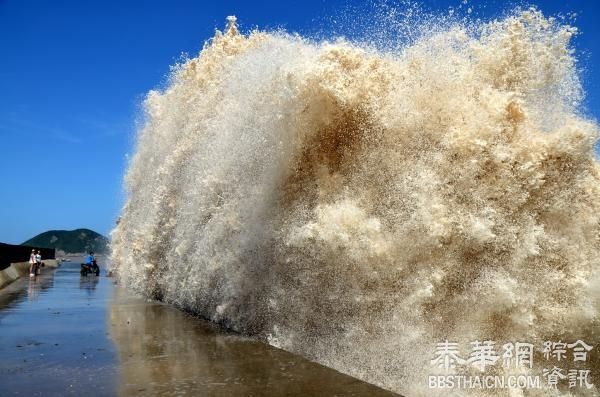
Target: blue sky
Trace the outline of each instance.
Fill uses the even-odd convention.
[[[146,92],[163,84],[170,66],[179,59],[181,53],[197,54],[206,39],[212,37],[215,28],[223,28],[226,15],[237,15],[243,30],[256,26],[265,29],[283,28],[303,34],[328,33],[327,22],[352,7],[368,11],[371,7],[364,2],[348,1],[182,1],[48,1],[0,0],[0,242],[19,243],[47,229],[70,229],[86,227],[108,235],[123,203],[122,178],[126,165],[126,156],[133,148],[136,121],[140,114],[139,105]],[[600,27],[596,20],[600,15],[600,7],[592,1],[530,1],[547,14],[578,12],[576,24],[582,32],[575,43],[584,72],[583,79],[587,94],[584,111],[592,118],[600,115],[600,86],[597,77],[600,70]],[[496,17],[512,7],[503,1],[470,1],[476,14],[484,19]],[[449,6],[460,6],[462,1],[419,1],[425,10],[445,12]],[[344,32],[347,27],[337,25],[336,30]],[[348,25],[347,35],[354,30]]]

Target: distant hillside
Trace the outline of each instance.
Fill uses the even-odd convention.
[[[72,231],[58,230],[53,230],[42,233],[24,242],[22,245],[26,245],[39,247],[52,248],[63,251],[66,253],[80,253],[92,251],[98,253],[107,252],[109,240],[98,233],[88,229],[77,229]]]

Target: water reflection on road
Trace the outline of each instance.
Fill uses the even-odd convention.
[[[70,264],[33,279],[21,279],[0,291],[0,390],[2,395],[51,396],[73,395],[108,396],[151,396],[174,395],[207,396],[389,396],[393,394],[267,345],[216,328],[213,324],[188,315],[162,303],[145,300],[113,284],[111,279],[93,276],[81,277],[76,264]]]
[[[105,396],[114,396],[117,389],[118,368],[114,346],[107,333],[106,324],[107,307],[112,295],[112,285],[109,279],[94,280],[90,278],[81,280],[78,265],[68,265],[55,270],[44,269],[42,275],[34,278],[22,277],[0,291],[0,395],[45,396],[80,396],[84,395]]]
[[[211,324],[157,302],[145,302],[141,299],[132,297],[124,289],[116,288],[114,303],[110,308],[111,336],[117,345],[121,371],[120,394],[125,395],[163,395],[171,392],[189,395],[232,396],[319,396],[338,395],[391,396],[392,394],[291,354],[240,336],[219,331]]]

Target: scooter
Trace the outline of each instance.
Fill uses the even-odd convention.
[[[93,260],[92,264],[86,264],[82,263],[81,266],[80,272],[81,276],[86,276],[91,273],[97,275],[95,276],[100,276],[100,271],[99,267],[96,262],[96,260]]]

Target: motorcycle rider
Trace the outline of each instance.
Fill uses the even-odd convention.
[[[86,260],[85,264],[91,267],[94,261],[94,254],[91,250],[86,258]]]

